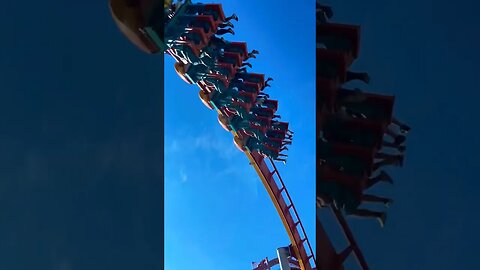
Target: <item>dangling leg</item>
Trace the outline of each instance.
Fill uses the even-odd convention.
[[[228,22],[233,19],[233,20],[238,21],[238,18],[236,14],[235,13],[230,16],[225,18],[225,22]]]
[[[266,78],[268,79],[264,81],[264,85],[261,90],[263,90],[267,87],[271,87],[271,85],[267,82],[272,81],[274,80],[270,77],[268,78]]]
[[[219,15],[218,13],[213,11],[214,10],[208,10],[206,9],[204,4],[198,3],[194,4],[189,4],[186,9],[184,13],[193,15],[199,13],[197,14],[212,15],[214,18],[214,20],[217,20]]]
[[[366,95],[360,89],[356,88],[354,90],[354,93],[350,94],[345,94],[345,92],[341,91],[339,97],[339,103],[360,103],[366,100]]]
[[[402,145],[395,144],[395,143],[383,141],[382,144],[383,147],[394,148],[403,153],[404,152],[406,151],[406,146]]]
[[[386,132],[386,134],[394,138],[394,143],[398,145],[400,145],[405,142],[406,138],[404,135],[398,135],[391,127],[387,127]]]
[[[394,117],[392,117],[392,123],[400,127],[401,132],[405,134],[409,132],[411,128],[407,125],[399,121],[399,120]]]
[[[318,23],[326,24],[328,22],[328,18],[326,14],[320,9],[316,9],[316,15],[317,23],[320,22]]]
[[[229,33],[233,35],[235,34],[232,28],[227,28],[229,29],[220,29],[215,33],[218,35],[223,35]]]
[[[346,77],[346,81],[348,82],[354,80],[360,80],[367,84],[370,82],[370,78],[368,74],[369,73],[364,72],[360,73],[356,72],[347,71]]]
[[[229,27],[234,28],[234,26],[231,22],[227,21],[229,22],[222,23],[217,26],[220,28],[225,28]]]
[[[282,158],[276,158],[273,160],[279,161],[286,165],[287,160]]]
[[[375,154],[375,158],[378,159],[399,159],[399,160],[403,158],[403,155],[395,155],[384,153],[379,152]]]
[[[375,171],[382,167],[389,165],[393,165],[402,166],[403,164],[403,156],[400,157],[402,158],[397,158],[385,159],[381,161],[377,162],[373,165],[373,170]]]
[[[210,42],[216,47],[224,47],[228,45],[230,43],[223,38],[224,37],[220,37],[220,38],[213,35],[212,37],[211,35]]]
[[[384,204],[387,208],[388,207],[394,202],[391,199],[377,196],[376,195],[364,194],[362,197],[362,202],[373,203],[380,203]]]
[[[250,52],[248,53],[250,54],[254,54],[255,55],[259,54],[259,51],[254,49]]]
[[[243,119],[247,119],[248,115],[248,113],[243,107],[239,106],[235,109],[236,111],[238,116],[242,118]]]
[[[260,141],[265,141],[267,138],[266,134],[262,132],[263,131],[257,129],[253,129],[252,131],[258,139]]]
[[[243,62],[241,66],[243,67],[247,66],[251,68],[252,68],[252,65],[251,64],[247,62]]]
[[[380,224],[381,227],[383,228],[385,224],[386,220],[386,214],[385,212],[381,212],[364,209],[357,209],[353,212],[349,213],[350,215],[362,218],[376,218]]]
[[[367,181],[365,189],[367,189],[371,187],[380,182],[387,182],[391,184],[393,184],[393,180],[385,171],[381,171],[380,174],[374,177],[369,178]]]
[[[252,97],[248,96],[235,95],[235,99],[239,100],[239,101],[244,103],[251,104],[253,103]]]
[[[243,68],[239,68],[238,67],[237,72],[247,73],[247,71],[246,67],[241,67]]]
[[[259,54],[259,51],[254,49],[255,50],[253,50],[247,54],[246,60],[250,59],[251,58],[256,58],[256,55]]]
[[[367,119],[367,117],[366,115],[362,113],[342,106],[341,109],[342,110],[352,117],[355,118]]]
[[[223,82],[216,78],[213,77],[203,80],[210,83],[214,85],[216,91],[220,93],[223,93],[224,91],[224,86]]]
[[[317,4],[317,11],[321,11],[325,14],[328,19],[331,19],[333,16],[333,11],[331,7],[319,4]]]

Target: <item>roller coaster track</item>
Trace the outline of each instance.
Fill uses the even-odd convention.
[[[291,242],[293,250],[299,263],[300,268],[303,270],[308,270],[315,269],[315,257],[301,220],[280,174],[272,159],[267,159],[272,168],[269,168],[263,157],[256,153],[246,153],[246,154],[261,180],[271,199],[283,223]]]

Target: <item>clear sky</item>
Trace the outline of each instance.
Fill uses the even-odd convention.
[[[289,239],[271,200],[247,158],[233,144],[233,136],[218,125],[216,112],[208,110],[198,98],[198,87],[187,84],[177,76],[173,68],[174,60],[166,55],[165,64],[165,228],[165,265],[167,270],[214,269],[250,269],[252,261],[258,261],[267,256],[271,258],[276,257],[276,248],[289,245]],[[266,74],[274,79],[267,91],[273,99],[279,100],[279,113],[283,120],[291,123],[291,129],[295,132],[293,144],[287,152],[289,157],[286,165],[279,163],[278,167],[304,223],[308,234],[314,237],[315,229],[314,187],[315,167],[315,114],[315,74],[314,65],[315,45],[314,28],[315,14],[313,1],[306,1],[292,5],[290,1],[277,1],[274,6],[268,1],[250,1],[222,1],[223,8],[227,16],[234,12],[238,15],[239,21],[235,23],[235,35],[224,35],[228,40],[243,41],[247,42],[249,50],[256,49],[261,52],[256,59],[251,59],[252,71]],[[287,21],[285,14],[291,14]]]
[[[251,261],[274,256],[276,248],[288,244],[288,238],[265,190],[244,156],[233,147],[231,135],[219,128],[214,112],[207,110],[197,98],[197,89],[182,82],[173,72],[172,59],[166,58],[164,72],[160,57],[145,55],[126,41],[113,24],[105,1],[57,1],[51,4],[37,1],[7,1],[0,10],[2,36],[0,62],[0,270],[162,269],[164,247],[167,270],[186,269],[249,269]],[[477,213],[479,143],[477,136],[478,67],[480,42],[476,26],[478,5],[475,1],[461,0],[454,3],[441,0],[364,2],[339,0],[332,2],[336,21],[362,25],[361,56],[354,69],[371,72],[372,82],[368,90],[396,94],[396,114],[414,127],[409,138],[405,168],[391,171],[396,181],[395,187],[385,189],[395,200],[385,229],[381,230],[374,221],[350,222],[372,269],[480,269],[476,255],[480,222]],[[263,72],[275,79],[268,93],[279,101],[282,118],[290,122],[295,133],[287,164],[279,167],[310,236],[314,235],[314,58],[314,1],[233,1],[222,1],[226,14],[236,12],[240,18],[233,39],[246,41],[262,53],[252,62],[255,71]],[[165,248],[162,239],[163,187],[160,162],[163,152],[165,156]],[[162,96],[165,100],[165,153],[162,146]]]

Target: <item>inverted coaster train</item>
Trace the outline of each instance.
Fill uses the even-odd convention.
[[[284,152],[292,142],[293,134],[287,122],[277,121],[278,101],[271,99],[265,91],[272,79],[263,74],[248,72],[246,67],[252,67],[248,60],[257,56],[258,50],[248,52],[246,42],[229,42],[220,36],[233,33],[233,20],[239,20],[235,15],[226,17],[220,4],[195,4],[188,0],[181,2],[150,0],[110,0],[110,9],[115,22],[122,33],[141,50],[149,54],[164,53],[176,59],[175,68],[176,72],[186,83],[199,85],[199,98],[208,108],[217,111],[219,124],[233,135],[235,144],[247,157],[259,176],[277,211],[289,236],[291,243],[283,257],[252,264],[254,269],[269,269],[278,263],[283,270],[290,269],[343,269],[343,261],[353,251],[363,269],[369,269],[342,214],[341,209],[351,210],[348,214],[355,214],[355,209],[346,208],[344,203],[328,189],[319,190],[323,183],[338,183],[338,169],[351,168],[343,165],[342,151],[354,151],[360,158],[353,163],[360,164],[369,155],[361,150],[340,144],[331,138],[344,138],[345,134],[334,134],[335,128],[327,129],[325,123],[337,119],[337,98],[341,83],[358,77],[358,73],[347,72],[347,68],[358,55],[358,28],[326,23],[330,16],[328,7],[318,5],[317,36],[325,48],[317,48],[317,100],[317,126],[321,132],[322,141],[317,142],[317,154],[322,162],[317,168],[317,199],[321,207],[330,205],[350,244],[344,251],[337,253],[321,224],[317,218],[317,260],[294,205],[276,166],[275,161],[287,162]],[[375,111],[365,115],[364,108],[371,110],[378,100],[371,94],[361,94],[369,97],[353,104],[354,109],[346,110],[356,122],[379,114]],[[394,99],[386,97],[382,108],[390,108],[390,117]],[[382,138],[384,129],[377,126],[376,138]],[[385,128],[389,124],[387,116],[380,121]],[[329,151],[319,151],[318,146]],[[322,177],[327,175],[327,181]],[[353,177],[347,178],[346,183]]]

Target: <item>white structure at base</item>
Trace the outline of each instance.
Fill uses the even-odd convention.
[[[289,257],[291,256],[289,247],[282,247],[277,249],[277,254],[279,262],[280,269],[283,270],[291,270],[290,264],[288,258]]]

